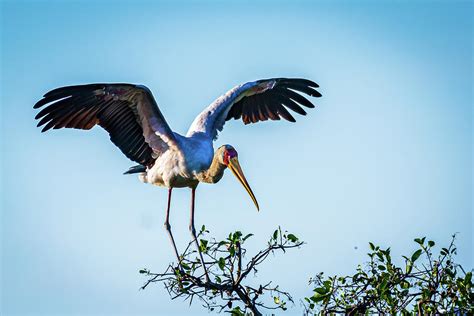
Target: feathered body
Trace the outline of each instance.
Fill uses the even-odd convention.
[[[187,137],[175,134],[179,144],[181,151],[168,151],[158,157],[152,167],[147,169],[145,173],[139,176],[143,182],[166,187],[196,187],[201,179],[207,179],[205,174],[210,168],[214,155],[214,150],[212,140],[206,138],[202,135],[195,135]]]
[[[196,187],[199,182],[212,183],[217,183],[222,177],[226,167],[219,158],[223,153],[222,151],[214,153],[213,142],[217,137],[217,132],[222,130],[227,114],[230,109],[229,105],[236,102],[239,95],[244,91],[250,87],[253,83],[249,83],[235,87],[219,98],[195,118],[188,131],[186,137],[174,132],[180,151],[167,151],[155,161],[154,165],[143,173],[139,177],[143,182],[166,187]],[[215,162],[212,169],[211,162]]]

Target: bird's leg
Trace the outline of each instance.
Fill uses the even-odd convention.
[[[210,281],[209,277],[203,257],[202,253],[200,249],[199,243],[197,239],[196,232],[194,224],[194,218],[195,198],[195,192],[196,188],[194,186],[192,189],[191,210],[190,223],[189,228],[196,245],[204,271],[207,283],[208,282]]]
[[[171,230],[171,226],[169,222],[170,205],[171,201],[172,188],[169,188],[168,195],[168,202],[167,206],[166,217],[164,225],[165,228],[168,233],[170,239],[176,256],[178,265],[180,266],[181,259],[180,258]]]

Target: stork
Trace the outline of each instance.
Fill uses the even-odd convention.
[[[307,115],[303,107],[314,108],[314,106],[303,94],[315,97],[322,96],[315,88],[319,87],[315,82],[305,79],[274,78],[249,82],[236,86],[210,104],[196,117],[185,136],[173,131],[164,118],[150,90],[146,86],[123,83],[100,83],[61,87],[48,92],[34,105],[35,109],[45,106],[34,118],[39,120],[38,127],[43,126],[42,132],[52,129],[69,128],[88,130],[97,125],[101,126],[109,133],[111,141],[131,160],[139,164],[130,168],[125,174],[137,173],[142,182],[168,188],[168,199],[164,226],[168,234],[179,264],[180,258],[173,236],[169,219],[172,188],[191,188],[190,232],[197,247],[207,280],[209,279],[202,255],[199,249],[194,222],[195,191],[199,183],[217,183],[223,176],[225,170],[229,168],[246,190],[258,210],[259,206],[239,164],[238,153],[232,145],[223,145],[214,151],[213,144],[226,121],[233,119],[242,119],[245,124],[254,123],[261,121],[284,119],[291,122],[296,122],[288,109],[302,115]]]

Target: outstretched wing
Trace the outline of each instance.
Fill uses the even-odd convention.
[[[34,109],[47,105],[36,115],[35,119],[40,119],[38,126],[44,126],[42,132],[52,129],[71,128],[88,130],[96,125],[100,125],[109,133],[111,141],[131,160],[148,167],[153,164],[156,158],[171,147],[176,145],[176,140],[174,135],[160,111],[150,90],[143,86],[128,84],[89,84],[85,85],[70,86],[58,88],[46,93],[42,99],[35,104]]]
[[[245,124],[254,123],[261,121],[272,120],[279,120],[283,118],[294,123],[296,121],[288,109],[302,115],[307,115],[303,107],[314,108],[314,105],[305,97],[301,94],[306,94],[313,97],[320,97],[321,95],[315,88],[320,87],[314,82],[306,79],[274,78],[249,82],[235,87],[217,99],[195,118],[186,136],[191,136],[198,133],[202,133],[211,138],[216,140],[218,132],[222,130],[225,122],[231,119],[242,119]]]

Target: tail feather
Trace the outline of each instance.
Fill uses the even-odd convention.
[[[131,166],[125,173],[124,171],[124,175],[130,174],[141,173],[146,172],[146,167],[142,165]]]

